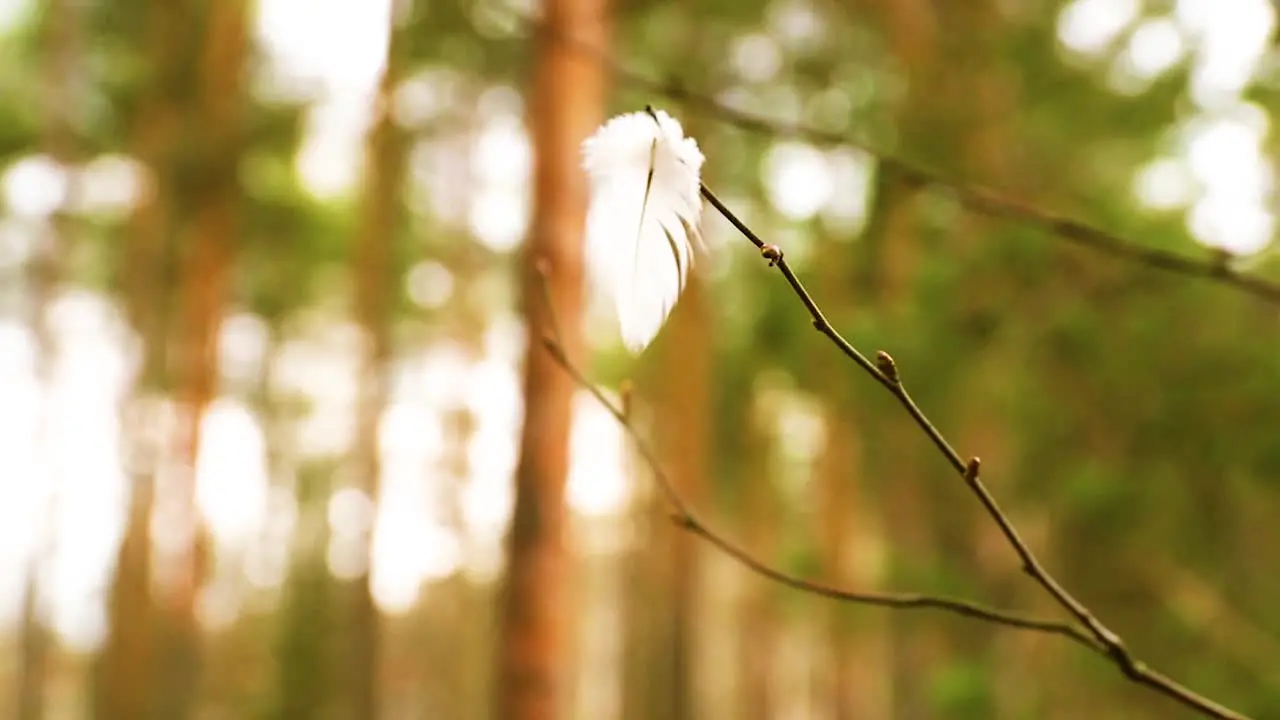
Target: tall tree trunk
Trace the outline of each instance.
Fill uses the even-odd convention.
[[[1018,85],[1015,67],[996,41],[978,45],[960,41],[950,52],[967,57],[970,71],[948,79],[951,105],[962,109],[961,174],[991,187],[1014,189],[1022,201],[1035,202],[1061,182],[1057,175],[1030,171],[1021,149]],[[1055,698],[1051,688],[1030,693],[1035,678],[1063,674],[1055,646],[1032,634],[1002,634],[977,625],[959,625],[953,633],[953,644],[971,656],[971,660],[989,659],[992,677],[989,706],[982,710],[1001,717],[1042,713],[1045,707],[1056,707],[1068,716],[1080,714],[1085,706],[1071,707],[1078,694],[1065,693]],[[1022,348],[1005,343],[975,360],[960,395],[959,448],[982,457],[985,466],[995,470],[986,482],[998,498],[1015,492],[1001,482],[1014,477],[1011,461],[1017,457],[1020,434],[1010,430],[1008,417],[986,398],[990,388],[1006,382]],[[1048,615],[1058,610],[1051,599],[1034,587],[1018,569],[998,528],[975,509],[958,528],[966,536],[946,545],[954,551],[953,561],[977,578],[995,603],[1030,608]],[[1003,313],[1016,292],[1018,266],[981,261],[1001,246],[995,234],[1010,231],[1004,224],[969,213],[959,221],[948,242],[959,262],[982,269],[968,272],[964,284],[985,289],[961,305],[974,315]],[[947,26],[958,30],[957,37],[996,37],[1009,31],[997,2],[985,1],[950,6]],[[1030,515],[1016,507],[1006,507],[1043,561],[1053,563],[1049,514]]]
[[[654,669],[657,664],[656,641],[661,611],[656,600],[662,588],[658,582],[659,573],[652,540],[656,533],[666,530],[662,521],[667,507],[665,498],[654,489],[651,478],[642,470],[631,474],[632,482],[636,484],[627,518],[632,529],[632,544],[621,558],[624,595],[624,636],[622,720],[647,720],[661,715],[655,711],[659,703],[653,688]],[[645,468],[642,460],[633,451],[629,460],[630,467]]]
[[[866,496],[858,486],[865,481],[858,428],[851,414],[846,393],[836,391],[828,404],[826,446],[818,462],[816,481],[819,504],[818,529],[824,579],[839,587],[870,588],[877,586],[881,579],[867,569],[849,549],[881,542],[873,519],[877,513],[865,506]],[[860,611],[848,604],[824,602],[827,644],[818,701],[829,706],[832,719],[843,720],[864,717],[882,717],[887,715],[885,661],[886,637],[878,617],[883,611],[861,610],[878,618],[863,625],[855,637],[853,630],[854,615]],[[832,380],[841,376],[841,371],[834,370],[824,376]]]
[[[708,448],[711,325],[703,280],[693,272],[671,317],[660,345],[658,392],[653,433],[665,471],[681,495],[696,507],[702,506],[709,455]],[[698,556],[701,547],[698,538],[667,523],[659,523],[660,564],[665,570],[658,578],[668,600],[658,605],[664,609],[662,649],[656,664],[668,674],[653,684],[654,692],[668,700],[661,717],[681,720],[698,716],[697,648],[696,644],[700,567]]]
[[[985,0],[962,4],[937,3],[940,21],[956,33],[946,48],[946,58],[965,58],[965,69],[936,80],[932,88],[940,93],[945,114],[953,121],[938,134],[957,138],[952,163],[959,175],[993,187],[1017,187],[1027,200],[1039,181],[1019,178],[1016,168],[1019,150],[1016,88],[996,39],[1008,31],[996,3]],[[1032,634],[1003,634],[981,624],[956,623],[942,633],[955,660],[989,672],[994,680],[963,697],[964,711],[1004,717],[1036,711],[1025,705],[1028,681],[1046,671],[1035,667],[1035,648],[1043,647]],[[1011,358],[1022,354],[1006,340],[986,345],[970,363],[963,382],[958,382],[951,401],[956,405],[957,444],[963,453],[982,456],[985,466],[995,469],[987,483],[998,498],[1007,494],[1001,480],[1014,476],[1009,471],[1016,434],[1010,432],[999,404],[989,401],[990,389],[1010,380]],[[983,317],[1003,315],[1016,292],[1018,270],[1007,262],[992,262],[999,252],[996,233],[1007,232],[1001,224],[973,213],[961,215],[945,242],[954,261],[969,269],[955,285],[958,301],[954,309],[958,328],[981,326]],[[975,581],[996,604],[1022,606],[1013,593],[1032,590],[1007,550],[999,529],[984,517],[976,503],[965,512],[938,516],[939,551],[948,567]],[[1021,528],[1029,540],[1038,535],[1031,524]],[[955,38],[993,38],[978,45]],[[972,348],[985,341],[975,334],[966,344]],[[982,287],[982,293],[965,293],[967,287]],[[997,666],[1003,649],[1005,666]],[[1051,614],[1052,604],[1041,605]]]
[[[883,510],[877,505],[877,493],[869,491],[865,443],[867,428],[857,407],[866,401],[857,388],[861,379],[850,374],[846,358],[828,348],[825,337],[809,340],[817,343],[810,366],[809,392],[821,392],[826,430],[823,448],[815,463],[813,487],[817,519],[816,540],[824,578],[834,586],[865,589],[879,587],[883,579],[875,570],[874,552],[884,541],[877,519]],[[887,659],[888,639],[882,612],[818,599],[822,612],[816,614],[824,626],[826,645],[816,678],[817,706],[828,706],[831,717],[837,720],[889,716]],[[864,305],[864,299],[858,291],[862,284],[853,280],[858,266],[853,244],[837,242],[830,232],[817,229],[823,261],[814,270],[816,288],[824,299],[833,322],[841,323]]]
[[[149,5],[142,53],[151,73],[131,129],[132,152],[147,168],[151,179],[129,221],[121,277],[130,324],[142,341],[142,365],[121,408],[123,436],[128,461],[129,495],[124,536],[117,551],[114,577],[107,601],[108,624],[106,641],[96,663],[93,690],[93,714],[102,720],[151,717],[155,669],[153,648],[156,614],[151,591],[152,580],[150,524],[154,502],[156,473],[166,450],[155,441],[167,429],[156,399],[168,388],[168,311],[174,283],[171,258],[176,241],[178,195],[176,190],[174,157],[184,118],[174,90],[184,84],[191,57],[190,9],[176,1]]]
[[[238,181],[247,43],[248,4],[246,0],[210,0],[202,5],[204,36],[197,67],[198,89],[192,105],[189,125],[200,140],[193,162],[185,167],[198,172],[198,179],[183,175],[180,181],[193,183],[190,201],[191,220],[181,269],[180,330],[177,342],[175,376],[178,382],[179,423],[176,451],[178,467],[172,506],[176,526],[187,532],[174,563],[175,573],[166,592],[165,688],[160,695],[164,717],[185,718],[195,713],[198,695],[201,638],[196,606],[208,563],[209,538],[196,510],[195,473],[201,438],[200,423],[205,411],[217,394],[220,375],[217,346],[237,240],[240,193]]]
[[[267,459],[268,476],[273,486],[286,490],[296,499],[297,519],[290,543],[289,566],[275,623],[274,672],[261,684],[270,688],[274,717],[286,720],[318,719],[334,694],[330,662],[333,631],[332,595],[333,581],[325,561],[329,538],[326,513],[332,470],[324,463],[299,463],[296,442],[298,416],[279,393],[274,375],[284,343],[281,317],[268,317],[269,329],[260,367],[257,406],[262,420]]]
[[[703,507],[710,494],[706,483],[711,463],[711,406],[713,329],[707,284],[696,266],[668,321],[664,339],[656,347],[656,401],[653,435],[662,465],[679,493],[695,507]],[[666,519],[670,509],[664,505],[655,521],[663,542],[654,543],[660,591],[667,599],[659,604],[661,636],[656,666],[666,675],[658,678],[651,691],[668,701],[661,716],[677,720],[704,716],[698,705],[708,685],[699,662],[701,655],[698,640],[700,601],[707,597],[698,587],[706,572],[700,558],[703,545],[698,538],[673,526]],[[697,42],[685,42],[682,49],[667,61],[687,69],[684,78],[697,85],[717,64]],[[691,41],[707,31],[701,16],[686,9],[671,30]],[[692,137],[701,137],[704,152],[715,139],[700,128],[698,117],[686,119],[685,130]]]
[[[49,639],[39,615],[38,598],[40,586],[39,571],[45,554],[39,545],[30,562],[23,595],[21,612],[20,663],[17,679],[17,702],[16,717],[20,720],[39,720],[45,716],[45,684]]]
[[[486,662],[492,629],[489,618],[478,619],[473,608],[491,603],[491,586],[477,583],[463,571],[433,583],[430,603],[426,603],[417,624],[422,630],[416,641],[431,649],[425,653],[417,653],[413,663],[414,684],[428,700],[426,714],[442,717],[488,717],[492,698],[486,687],[490,667]],[[461,491],[472,470],[467,450],[477,428],[477,419],[470,407],[460,406],[446,410],[444,452],[438,466],[440,485],[436,496],[440,509],[440,522],[466,546],[470,544]]]
[[[355,316],[362,331],[363,355],[360,373],[355,444],[353,450],[358,487],[372,502],[378,502],[380,474],[378,424],[387,402],[387,374],[392,355],[392,325],[395,243],[401,225],[408,136],[394,123],[393,100],[403,69],[403,32],[392,25],[385,65],[377,93],[374,116],[367,138],[361,223],[352,257],[355,280]],[[374,719],[380,717],[380,620],[371,585],[372,555],[369,551],[363,571],[343,593],[349,601],[348,645],[342,655],[340,674],[349,681],[349,717]],[[372,550],[371,533],[365,548]]]
[[[780,609],[777,601],[778,587],[768,580],[744,571],[739,658],[738,681],[742,717],[748,720],[767,720],[773,717],[777,701],[774,662],[780,646]],[[741,466],[747,470],[741,480],[743,501],[741,523],[744,546],[757,558],[773,564],[779,556],[780,498],[772,471],[776,464],[777,443],[772,428],[764,427],[753,397],[747,404],[748,419],[743,423],[744,437],[741,444],[747,456]]]
[[[330,640],[336,629],[333,622],[332,591],[333,584],[326,563],[325,551],[329,538],[326,510],[330,490],[327,479],[331,472],[330,468],[304,464],[298,470],[296,492],[298,522],[293,540],[289,573],[282,598],[276,651],[277,667],[275,699],[277,716],[283,720],[311,720],[322,717],[324,709],[334,697],[334,677],[328,659],[334,656]]]
[[[568,558],[564,544],[564,488],[567,475],[573,384],[539,342],[554,328],[535,266],[542,261],[549,267],[549,293],[568,358],[581,358],[580,320],[582,309],[582,236],[586,205],[586,183],[580,164],[580,144],[602,119],[606,72],[598,60],[558,40],[565,35],[602,48],[606,42],[606,3],[602,0],[548,0],[544,7],[545,33],[538,38],[530,111],[535,151],[533,221],[522,264],[522,293],[529,340],[524,372],[524,418],[517,469],[514,517],[508,543],[508,565],[502,602],[496,709],[499,719],[538,720],[558,717],[566,706],[561,686],[563,646],[566,640]]]
[[[934,509],[933,495],[922,488],[918,432],[907,422],[895,421],[873,429],[873,444],[883,461],[872,464],[885,488],[885,527],[892,530],[887,540],[892,550],[892,573],[900,582],[917,588],[935,563]],[[939,69],[940,20],[937,3],[932,0],[857,0],[869,13],[905,70],[907,90],[896,117],[900,135],[910,147],[936,139],[939,105],[933,88]],[[868,250],[878,256],[868,266],[877,275],[873,302],[879,314],[900,320],[913,309],[920,260],[919,193],[889,168],[881,167],[878,174],[874,210],[866,233]],[[929,683],[944,650],[932,628],[918,616],[893,612],[888,619],[892,640],[890,713],[897,717],[922,717],[930,714]]]
[[[918,431],[899,417],[874,429],[874,443],[880,451],[880,462],[874,464],[881,486],[886,488],[884,505],[891,559],[889,576],[906,587],[919,588],[932,571],[937,558],[934,525],[936,512],[933,493],[922,487]],[[894,717],[911,718],[928,716],[930,712],[928,689],[931,676],[938,664],[940,649],[937,634],[923,617],[910,613],[891,613],[888,619],[892,649],[890,661],[892,689],[891,711]],[[910,297],[916,257],[912,248],[916,243],[917,198],[888,177],[878,185],[885,197],[882,211],[886,214],[881,236],[875,241],[886,251],[880,269],[886,280],[877,309],[889,316],[903,317],[911,308]]]

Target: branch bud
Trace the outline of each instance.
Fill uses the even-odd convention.
[[[887,352],[881,351],[877,351],[875,361],[877,369],[890,381],[895,384],[901,383],[895,360]]]
[[[782,251],[777,245],[767,244],[760,248],[761,255],[769,261],[769,267],[773,267],[782,261],[783,257]]]

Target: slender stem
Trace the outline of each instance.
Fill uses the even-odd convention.
[[[979,478],[980,462],[975,456],[966,462],[911,398],[901,380],[896,363],[884,352],[877,354],[878,364],[871,362],[833,328],[788,264],[778,246],[766,244],[725,206],[704,184],[700,193],[769,260],[769,265],[778,269],[808,311],[816,328],[893,395],[948,462],[961,476],[1022,562],[1024,572],[1043,588],[1060,606],[1085,627],[1106,656],[1131,681],[1151,688],[1210,717],[1241,720],[1244,716],[1190,690],[1163,675],[1148,668],[1131,654],[1118,634],[1101,622],[1088,608],[1065,589],[1042,565]]]
[[[606,409],[624,429],[641,457],[652,471],[658,487],[671,509],[673,521],[682,529],[695,535],[756,574],[793,589],[839,601],[899,609],[926,609],[944,612],[1021,630],[1062,636],[1096,653],[1105,654],[1106,649],[1087,633],[1072,623],[1032,617],[987,606],[967,600],[927,594],[844,590],[786,573],[755,557],[742,547],[706,524],[680,494],[662,466],[655,452],[636,430],[624,408],[610,400],[566,355],[558,337],[558,329],[546,279],[548,268],[540,262],[536,267],[543,280],[543,296],[550,309],[552,336],[543,339],[543,344],[556,362]]]

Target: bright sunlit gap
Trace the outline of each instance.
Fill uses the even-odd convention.
[[[1076,0],[1063,10],[1058,21],[1058,40],[1074,56],[1097,60],[1108,57],[1111,49],[1118,48],[1107,81],[1119,92],[1139,91],[1183,61],[1191,63],[1190,97],[1200,111],[1185,118],[1172,131],[1179,141],[1170,156],[1158,157],[1134,176],[1134,194],[1141,203],[1156,210],[1186,209],[1189,232],[1201,243],[1245,255],[1257,252],[1271,243],[1276,219],[1267,205],[1275,175],[1261,147],[1270,130],[1267,114],[1241,97],[1267,48],[1267,43],[1276,22],[1276,10],[1267,0],[1240,0],[1226,4],[1213,0],[1178,0],[1169,16],[1140,20],[1141,4],[1134,0]]]

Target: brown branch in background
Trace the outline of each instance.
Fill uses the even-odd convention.
[[[1280,282],[1230,267],[1230,255],[1217,251],[1202,259],[1143,245],[1110,231],[1030,205],[989,188],[953,179],[845,133],[828,131],[797,123],[783,122],[737,109],[710,96],[691,90],[677,80],[660,81],[626,67],[603,48],[567,35],[553,35],[557,40],[581,52],[595,56],[627,84],[685,103],[694,110],[749,132],[803,140],[819,145],[851,147],[874,157],[883,169],[895,171],[908,182],[920,187],[932,187],[950,192],[960,205],[977,214],[1024,224],[1083,247],[1170,273],[1212,281],[1272,303],[1280,304]],[[530,29],[548,33],[552,32],[534,18],[520,18]]]
[[[814,327],[893,395],[956,471],[998,527],[1021,561],[1023,570],[1078,622],[1085,627],[1104,655],[1131,681],[1148,687],[1208,716],[1239,720],[1244,716],[1194,692],[1148,667],[1132,655],[1119,635],[1105,625],[1081,602],[1072,595],[1044,568],[979,478],[980,462],[976,456],[965,461],[923,413],[908,393],[901,379],[897,365],[887,353],[879,352],[874,363],[866,358],[833,328],[786,261],[782,251],[775,245],[766,244],[725,206],[704,184],[700,192],[726,219],[760,250],[763,257],[782,274],[811,315]]]
[[[655,453],[634,428],[625,409],[612,401],[567,357],[561,345],[554,313],[551,309],[551,335],[543,339],[543,344],[557,363],[582,387],[586,390],[623,426],[643,460],[652,470],[660,490],[672,510],[672,519],[678,527],[701,538],[755,573],[791,588],[840,601],[901,609],[933,609],[1010,627],[1066,637],[1098,653],[1105,653],[1105,648],[1084,631],[1070,623],[1029,617],[960,599],[913,593],[898,593],[843,590],[785,573],[756,558],[740,546],[705,524],[680,494],[663,469]],[[539,263],[538,271],[546,288],[549,270],[546,263]],[[543,294],[548,308],[552,309],[550,294]]]

